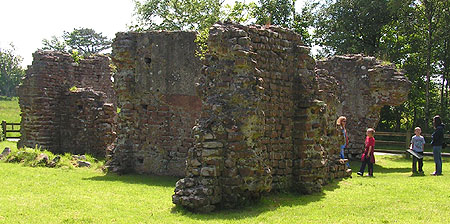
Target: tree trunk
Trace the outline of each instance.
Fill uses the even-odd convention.
[[[444,58],[444,67],[442,77],[441,96],[441,102],[440,115],[444,120],[446,117],[446,112],[445,114],[446,105],[445,101],[446,101],[444,94],[445,89],[447,82],[446,83],[447,78],[447,74],[449,69],[448,66],[449,66],[448,62],[449,54],[448,56],[449,50],[449,45],[448,40],[444,40],[444,47],[445,51]]]
[[[433,29],[433,6],[432,1],[426,0],[424,0],[426,18],[427,18],[428,26],[427,33],[428,31],[427,40],[426,69],[426,97],[425,118],[425,128],[427,131],[429,127],[430,111],[430,93],[429,95],[430,87],[431,69],[432,47],[433,41],[432,43]]]

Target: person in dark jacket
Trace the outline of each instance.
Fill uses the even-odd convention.
[[[433,148],[433,154],[435,165],[435,171],[431,175],[435,176],[438,175],[442,175],[442,160],[441,153],[442,147],[444,140],[444,125],[439,115],[436,115],[433,119],[433,125],[435,129],[435,130],[432,135],[432,140],[431,144]]]

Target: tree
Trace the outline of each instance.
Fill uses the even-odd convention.
[[[11,49],[0,49],[0,95],[11,97],[12,96],[16,96],[16,88],[20,83],[21,78],[25,75],[25,71],[20,65],[22,59],[20,56],[16,55],[15,50],[13,45],[11,43]]]
[[[137,31],[144,30],[205,30],[221,19],[221,10],[224,0],[148,0],[144,2],[135,1],[135,14],[139,23],[129,28]]]
[[[448,83],[450,75],[450,1],[438,1],[436,6],[439,13],[440,18],[437,22],[436,27],[436,36],[440,38],[436,38],[436,54],[439,71],[438,73],[442,74],[441,80],[440,101],[440,110],[439,110],[441,117],[445,120],[449,119],[448,113],[448,105],[449,83]]]
[[[81,56],[87,56],[99,53],[110,48],[112,42],[108,38],[104,36],[100,33],[95,32],[95,30],[88,28],[78,28],[70,32],[64,31],[61,37],[52,36],[51,40],[45,39],[42,42],[44,46],[42,49],[47,50],[52,50],[66,52],[71,53],[74,51],[78,51]]]
[[[249,21],[253,19],[253,12],[256,7],[256,5],[254,2],[246,3],[245,0],[243,1],[235,1],[233,5],[227,4],[224,7],[221,14],[221,17],[224,17],[224,20],[232,21],[238,23],[249,23]]]
[[[338,54],[357,53],[362,53],[373,56],[377,56],[380,44],[381,37],[383,36],[382,30],[385,25],[390,23],[393,19],[392,12],[389,7],[389,0],[368,1],[364,0],[336,0],[318,4],[320,8],[315,15],[315,33],[314,37],[316,44],[323,46],[325,55],[331,54],[334,52]],[[318,3],[323,1],[317,1]]]
[[[253,15],[256,19],[256,23],[263,25],[267,24],[278,25],[284,27],[292,27],[295,15],[295,0],[258,0],[258,4],[254,10]]]
[[[41,50],[51,50],[63,52],[68,52],[68,48],[67,43],[63,40],[61,40],[62,38],[54,36],[52,36],[50,40],[48,39],[44,39],[42,40],[42,44],[45,46],[41,48],[43,49]]]

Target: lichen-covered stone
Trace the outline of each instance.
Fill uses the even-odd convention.
[[[203,105],[202,113],[194,129],[195,141],[194,147],[188,152],[188,161],[195,160],[202,164],[187,163],[186,175],[194,184],[187,185],[185,179],[178,181],[173,198],[173,202],[198,212],[204,212],[221,207],[236,207],[246,201],[259,198],[264,192],[280,190],[292,190],[307,193],[320,191],[323,185],[333,179],[348,176],[345,166],[339,162],[339,152],[338,137],[334,123],[337,113],[338,98],[335,93],[320,89],[319,80],[314,71],[315,62],[309,55],[309,48],[303,46],[300,36],[291,31],[275,27],[245,26],[230,24],[216,24],[211,28],[208,43],[209,53],[204,61],[203,74],[200,79],[198,89]],[[204,153],[212,148],[221,148],[221,153]],[[213,190],[208,194],[198,193],[198,189],[204,188]],[[336,81],[331,77],[321,78],[336,85]],[[216,163],[212,164],[208,162],[213,155]],[[211,136],[215,136],[214,141],[209,140]],[[210,180],[206,185],[202,180]],[[196,171],[201,167],[201,172]]]

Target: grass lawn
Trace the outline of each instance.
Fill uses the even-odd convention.
[[[312,195],[300,195],[288,193],[266,195],[261,201],[250,206],[234,210],[225,210],[207,214],[195,214],[173,205],[171,199],[177,178],[131,175],[118,176],[111,174],[105,174],[98,170],[85,168],[67,169],[37,168],[25,167],[19,164],[0,163],[1,194],[0,199],[0,223],[203,223],[207,222],[216,223],[382,223],[450,223],[450,169],[448,158],[444,163],[444,175],[436,177],[428,175],[435,169],[431,157],[426,157],[424,166],[427,176],[411,176],[410,170],[411,162],[399,156],[377,156],[374,178],[360,177],[354,173],[353,178],[335,182],[325,187],[324,192]],[[0,144],[1,150],[6,146],[14,147],[15,143],[4,142]],[[358,162],[354,162],[350,165],[355,169],[360,166]]]
[[[21,121],[20,110],[18,102],[18,97],[8,98],[0,96],[0,121],[4,120],[11,123],[11,122],[15,122],[19,123]]]
[[[0,122],[4,120],[9,123],[20,123],[21,119],[20,112],[20,110],[18,102],[18,97],[8,98],[1,96],[0,97]],[[8,136],[13,137],[20,136],[20,133],[8,133]],[[1,126],[0,129],[1,131]]]

